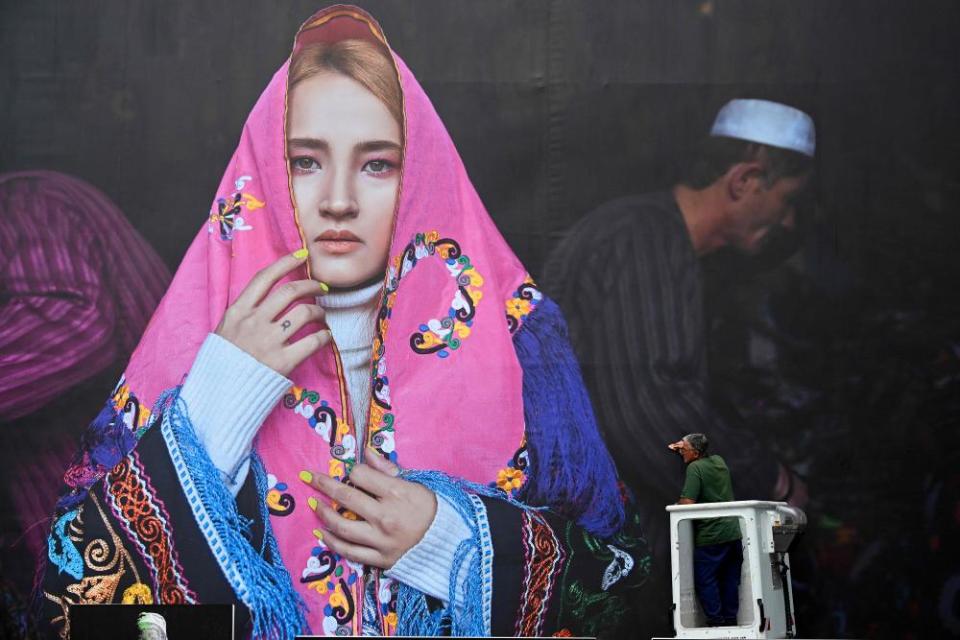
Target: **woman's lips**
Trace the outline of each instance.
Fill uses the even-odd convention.
[[[331,254],[340,255],[346,254],[361,248],[362,242],[357,236],[350,232],[345,230],[328,230],[317,237],[316,241],[324,251]]]

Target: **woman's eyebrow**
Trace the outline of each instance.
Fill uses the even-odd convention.
[[[357,143],[354,147],[354,151],[359,152],[390,151],[400,151],[401,147],[398,143],[391,140],[369,140]],[[325,151],[329,151],[329,144],[326,140],[315,138],[290,138],[287,143],[289,147],[294,147],[305,148],[313,150]]]
[[[400,151],[401,149],[399,144],[390,140],[371,140],[361,142],[355,145],[355,150],[359,152],[386,151]]]
[[[325,151],[329,149],[329,145],[325,140],[314,138],[292,138],[288,140],[288,146],[292,146],[317,150]]]

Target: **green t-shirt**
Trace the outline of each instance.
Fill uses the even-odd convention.
[[[698,503],[724,502],[735,500],[732,487],[732,481],[726,462],[718,455],[711,455],[695,460],[687,465],[685,481],[681,494],[681,498],[689,498]],[[702,546],[727,542],[740,539],[741,535],[738,517],[724,517],[695,520],[695,546]]]

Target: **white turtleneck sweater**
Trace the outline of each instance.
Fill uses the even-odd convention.
[[[327,323],[341,356],[344,376],[347,384],[358,444],[364,441],[363,429],[367,422],[371,389],[371,373],[370,369],[376,318],[383,286],[379,282],[362,289],[343,292],[331,292],[318,298],[318,304],[325,309]]]
[[[258,430],[292,382],[220,336],[210,333],[201,347],[180,393],[196,431],[231,492],[236,496],[247,475],[252,444]],[[371,389],[370,369],[376,317],[382,285],[377,283],[355,291],[331,292],[317,299],[326,312],[326,323],[340,352],[358,442],[364,442],[363,427],[367,421]],[[449,579],[455,553],[460,541],[470,536],[469,529],[452,505],[438,495],[436,516],[421,541],[403,555],[386,574],[442,600],[449,601]],[[466,577],[458,576],[461,583]]]

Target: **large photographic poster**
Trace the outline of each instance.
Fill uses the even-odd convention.
[[[815,172],[794,232],[755,256],[720,250],[701,260],[711,407],[729,429],[790,471],[809,526],[791,554],[798,629],[803,637],[930,637],[960,636],[960,471],[960,324],[957,312],[960,161],[960,6],[952,2],[677,0],[370,0],[363,3],[422,84],[456,144],[471,180],[499,229],[535,280],[550,283],[547,258],[575,223],[603,203],[620,197],[667,190],[679,180],[685,160],[725,101],[739,97],[777,100],[807,111],[817,124]],[[322,3],[219,0],[210,3],[7,1],[0,8],[0,173],[46,168],[79,177],[106,193],[172,271],[208,215],[208,206],[249,110],[287,54],[295,28]],[[125,363],[119,358],[63,392],[44,410],[0,419],[0,510],[4,604],[12,626],[26,608],[34,561],[52,524],[44,516],[84,425],[96,415]],[[635,440],[638,461],[662,454],[667,471],[630,469],[635,499],[651,514],[645,526],[653,554],[653,574],[630,607],[637,613],[636,638],[669,634],[670,577],[666,505],[677,500],[684,468],[656,437],[645,437],[640,427]],[[772,498],[744,480],[737,498]],[[0,281],[0,323],[11,301]],[[735,482],[752,474],[749,466],[731,468]],[[614,347],[630,337],[611,333],[601,338]],[[0,203],[0,225],[6,226],[9,203]],[[715,452],[733,455],[715,438]]]

